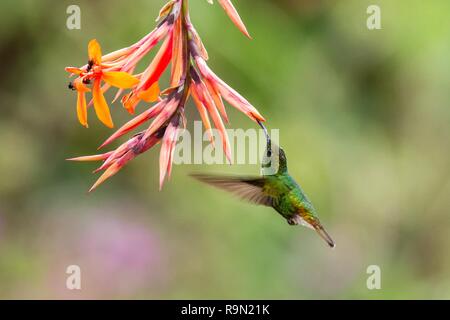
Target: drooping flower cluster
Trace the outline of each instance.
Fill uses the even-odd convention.
[[[171,172],[173,155],[177,139],[178,129],[185,126],[184,110],[188,98],[192,97],[212,143],[214,138],[211,132],[213,124],[218,130],[227,159],[231,159],[230,145],[223,121],[228,121],[223,99],[255,121],[266,121],[249,102],[217,76],[207,65],[208,54],[198,34],[190,20],[187,0],[172,0],[162,8],[157,20],[158,24],[155,29],[135,44],[102,56],[100,44],[95,40],[91,40],[88,47],[88,64],[79,68],[69,67],[65,70],[78,77],[68,86],[77,92],[77,112],[79,121],[83,126],[88,127],[87,109],[93,104],[98,119],[107,126],[113,128],[113,123],[109,108],[103,93],[115,86],[118,90],[113,102],[122,96],[122,105],[133,115],[140,101],[157,103],[121,127],[100,146],[100,149],[152,119],[147,129],[138,133],[113,151],[98,155],[68,159],[74,161],[104,161],[96,171],[105,171],[90,190],[93,190],[106,180],[117,173],[129,161],[161,142],[160,159],[160,187]],[[217,0],[241,32],[250,37],[246,28],[230,0]],[[136,65],[160,42],[160,47],[150,65],[141,73],[135,73]],[[166,90],[160,91],[158,81],[170,64],[170,83]],[[92,92],[92,100],[87,104],[86,97],[87,92]]]

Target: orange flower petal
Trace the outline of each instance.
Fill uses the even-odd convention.
[[[99,168],[94,171],[94,173],[95,173],[99,172],[108,168],[112,165],[113,162],[120,158],[131,149],[138,143],[139,139],[138,137],[134,137],[128,141],[117,148],[105,161]]]
[[[183,56],[184,52],[183,47],[183,39],[182,20],[180,16],[175,24],[173,34],[172,64],[170,83],[171,87],[180,85],[180,82],[182,77],[184,65],[183,62]]]
[[[131,88],[135,86],[140,82],[138,81],[140,80],[126,72],[120,72],[122,71],[118,72],[103,72],[102,78],[104,81],[112,86],[117,87],[122,89],[126,89]]]
[[[110,165],[102,175],[91,188],[88,192],[91,192],[108,179],[110,178],[119,172],[126,164],[128,162],[135,158],[135,154],[133,150],[129,150],[122,156]]]
[[[160,92],[160,88],[159,87],[158,82],[155,82],[150,88],[146,90],[141,92],[138,94],[138,98],[145,101],[146,102],[154,102],[158,100]]]
[[[91,188],[89,191],[90,192],[94,191],[96,189],[103,183],[110,178],[116,174],[120,171],[121,167],[118,163],[119,162],[115,162],[104,172]]]
[[[248,32],[244,24],[237,11],[230,0],[218,0],[219,4],[221,5],[232,21],[244,35],[251,39],[251,37]]]
[[[168,32],[171,28],[171,24],[166,22],[161,25],[155,29],[146,37],[144,42],[140,45],[138,49],[133,52],[127,59],[126,64],[122,67],[121,71],[130,71],[142,58],[144,56],[155,46],[166,36]]]
[[[229,120],[222,98],[217,90],[213,85],[208,79],[205,79],[204,82],[215,104],[226,123],[229,123]]]
[[[167,16],[172,10],[175,3],[175,1],[171,1],[164,5],[164,6],[160,11],[158,16],[156,20],[157,22],[161,20],[162,18]]]
[[[122,101],[123,106],[130,114],[134,114],[136,106],[139,104],[140,100],[140,99],[133,91],[128,94],[123,96],[121,101]]]
[[[69,161],[86,162],[97,161],[101,161],[105,160],[110,157],[113,153],[114,152],[108,152],[108,153],[96,155],[89,156],[85,156],[67,159],[65,160]]]
[[[202,82],[196,83],[194,84],[192,90],[192,95],[196,94],[201,102],[205,106],[211,117],[215,126],[218,130],[220,136],[222,140],[223,149],[225,153],[226,157],[230,163],[232,163],[230,141],[227,132],[219,113],[209,93],[206,88]]]
[[[78,92],[83,92],[83,93],[92,91],[82,82],[81,78],[77,78],[73,83],[73,84],[75,88]]]
[[[134,50],[130,47],[125,48],[121,49],[120,49],[105,55],[106,56],[102,56],[102,61],[103,63],[113,61],[121,58],[133,51]]]
[[[196,105],[201,118],[211,143],[214,147],[215,143],[214,142],[214,137],[212,133],[212,130],[210,120],[206,109],[204,105],[200,100],[195,90],[191,90],[191,95],[195,104]]]
[[[172,99],[166,103],[163,110],[158,114],[145,132],[143,138],[141,139],[145,140],[147,139],[160,129],[168,119],[170,119],[177,109],[179,105],[180,100],[176,99]]]
[[[66,67],[65,70],[66,72],[71,73],[77,75],[81,75],[79,74],[83,73],[83,70],[79,69],[81,68],[73,67]]]
[[[177,87],[170,87],[160,92],[160,95],[165,96],[167,96],[171,94],[179,89],[179,86],[175,86]]]
[[[77,114],[80,124],[87,128],[88,128],[87,119],[87,107],[85,93],[83,92],[78,92],[77,99]]]
[[[90,41],[88,45],[88,51],[89,61],[92,61],[94,64],[99,65],[101,64],[102,56],[101,46],[100,45],[96,39],[94,39]]]
[[[157,82],[166,69],[171,60],[172,56],[172,42],[173,36],[169,36],[164,42],[155,57],[147,68],[144,72],[140,80],[140,84],[138,85],[137,90],[148,89],[153,83]]]
[[[162,101],[133,119],[128,122],[124,125],[105,141],[99,148],[100,149],[111,143],[113,141],[132,130],[144,123],[146,121],[158,115],[165,106],[166,101]]]
[[[96,79],[94,82],[93,89],[93,96],[94,108],[97,116],[99,120],[109,128],[113,128],[113,123],[110,112],[109,108],[103,94],[101,87],[100,79]]]
[[[169,177],[171,172],[172,166],[172,161],[178,134],[178,127],[181,120],[176,118],[171,121],[166,129],[162,142],[160,153],[160,190],[162,189],[165,178],[168,173]]]
[[[194,43],[196,44],[199,50],[199,52],[201,56],[204,60],[208,60],[209,59],[207,50],[206,49],[201,39],[193,25],[190,25],[189,28],[190,32],[191,32]]]

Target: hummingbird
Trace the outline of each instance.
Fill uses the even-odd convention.
[[[192,177],[200,181],[221,189],[228,191],[242,199],[257,205],[261,205],[274,208],[291,226],[301,225],[309,228],[315,230],[318,234],[331,248],[335,248],[335,242],[326,231],[317,216],[316,210],[300,186],[288,172],[287,161],[286,155],[283,149],[272,142],[266,128],[262,123],[258,121],[259,125],[263,128],[267,139],[267,144],[262,163],[262,176],[256,177],[223,176],[217,175],[195,174],[191,174]]]

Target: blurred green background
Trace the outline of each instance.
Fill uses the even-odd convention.
[[[450,1],[386,0],[347,0],[343,1],[283,0],[234,1],[254,40],[250,42],[238,32],[218,5],[211,6],[204,0],[190,0],[192,19],[210,53],[210,67],[246,97],[265,115],[271,128],[280,128],[281,143],[289,156],[290,169],[314,203],[325,226],[337,242],[337,248],[331,251],[313,231],[291,227],[269,208],[251,206],[188,178],[189,171],[258,174],[258,166],[175,166],[171,181],[158,191],[159,147],[136,159],[92,195],[86,192],[96,177],[90,174],[96,165],[64,162],[64,158],[95,153],[97,146],[111,133],[90,114],[90,130],[78,125],[75,112],[76,96],[67,89],[68,78],[64,66],[85,64],[87,41],[97,37],[106,53],[131,44],[151,30],[163,0],[98,1],[6,0],[0,2],[0,56],[2,75],[0,79],[0,298],[89,298],[183,299],[187,298],[300,299],[371,299],[450,298],[450,151],[449,147],[450,127]],[[82,272],[82,291],[66,290],[67,265],[80,265]],[[66,8],[73,3],[81,6],[82,30],[66,29]],[[367,30],[367,7],[373,3],[381,6],[382,30]],[[382,290],[367,290],[367,266],[379,265],[382,272]],[[233,108],[228,108],[232,128],[256,128],[255,124]],[[118,102],[112,108],[116,124],[123,124],[129,117]],[[189,122],[199,118],[192,104],[187,114]]]

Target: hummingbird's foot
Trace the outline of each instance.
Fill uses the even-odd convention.
[[[295,215],[287,219],[288,224],[291,225],[296,225],[303,224],[302,221],[303,220],[299,215]]]
[[[300,225],[304,226],[308,228],[314,229],[312,225],[310,224],[304,219],[299,215],[295,215],[287,219],[288,224],[291,225]]]

